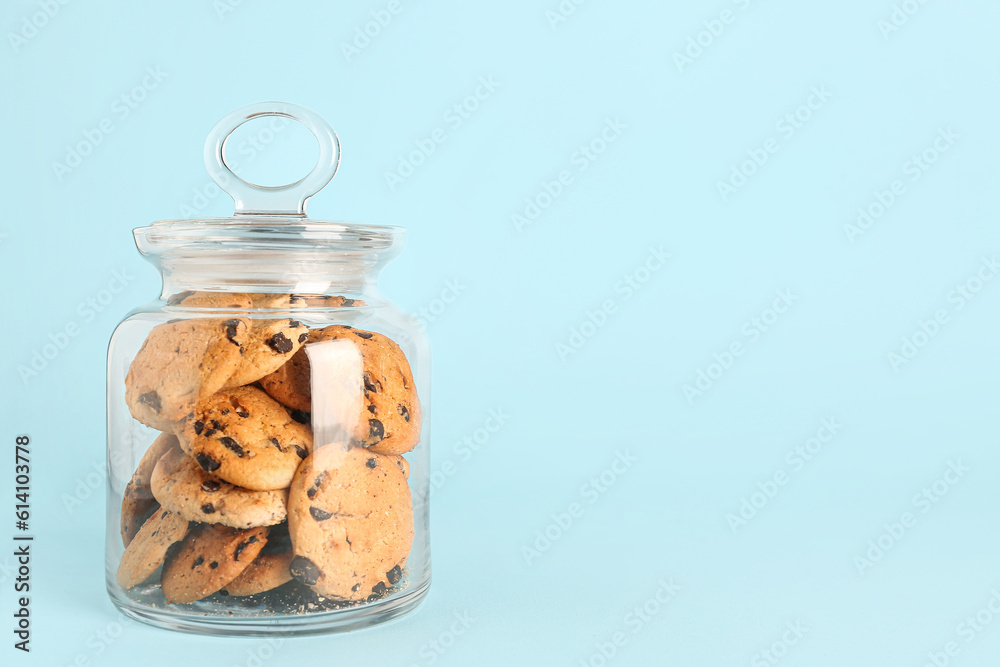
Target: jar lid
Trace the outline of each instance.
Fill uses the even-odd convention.
[[[341,153],[340,141],[332,126],[316,112],[300,106],[283,102],[261,102],[237,109],[220,120],[208,135],[203,152],[206,169],[219,188],[233,198],[235,205],[234,216],[225,218],[185,219],[161,220],[134,230],[137,245],[143,254],[155,254],[183,247],[193,249],[199,246],[219,248],[231,243],[245,248],[249,245],[287,250],[335,248],[342,252],[365,252],[385,250],[401,243],[404,232],[402,227],[366,225],[345,222],[312,220],[306,216],[306,205],[309,199],[329,183],[339,168]],[[226,152],[227,144],[234,131],[247,122],[267,116],[278,116],[299,122],[313,134],[319,144],[319,158],[311,172],[294,183],[280,186],[264,186],[246,181],[234,172],[227,161]]]

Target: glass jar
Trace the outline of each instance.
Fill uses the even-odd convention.
[[[382,267],[400,251],[404,236],[402,228],[315,221],[305,217],[305,202],[329,182],[339,166],[340,144],[332,128],[313,112],[287,103],[264,103],[240,109],[220,121],[206,142],[205,163],[211,176],[236,202],[233,218],[162,221],[134,230],[137,247],[163,274],[161,299],[132,311],[113,333],[108,358],[108,436],[107,587],[112,601],[126,615],[160,627],[204,633],[245,635],[311,633],[353,629],[394,618],[418,605],[430,586],[428,507],[430,395],[429,347],[416,321],[379,295],[376,282]],[[319,163],[308,176],[287,187],[261,187],[242,180],[227,166],[226,139],[241,124],[262,116],[280,116],[301,122],[319,141]]]

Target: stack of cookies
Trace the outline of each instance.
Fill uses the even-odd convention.
[[[414,517],[408,483],[409,467],[404,455],[419,443],[421,411],[409,363],[396,343],[379,333],[338,325],[312,330],[296,319],[255,319],[241,317],[174,320],[154,327],[132,362],[126,380],[126,401],[133,418],[162,432],[145,453],[123,495],[120,532],[126,548],[117,573],[118,584],[126,590],[144,582],[158,583],[168,602],[189,603],[214,595],[245,596],[267,592],[294,580],[337,602],[378,599],[401,580],[414,535]],[[341,297],[186,293],[170,301],[174,305],[219,309],[290,308],[318,299],[348,306]],[[313,405],[312,388],[330,382],[353,394],[343,438],[337,442],[315,442],[311,412],[344,414],[343,406]],[[352,345],[360,358],[358,377],[323,377],[323,368],[312,368],[304,346],[326,341]]]

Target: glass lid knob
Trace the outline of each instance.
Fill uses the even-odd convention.
[[[219,121],[207,138],[204,151],[206,170],[219,187],[234,199],[236,215],[258,215],[302,217],[306,216],[306,201],[328,184],[338,170],[340,159],[340,141],[332,126],[316,113],[304,107],[284,102],[263,102],[246,106],[232,112]],[[227,144],[234,131],[245,123],[265,116],[279,116],[299,122],[313,134],[319,145],[318,162],[311,172],[296,182],[280,186],[262,186],[246,181],[234,172],[227,162],[226,155]]]

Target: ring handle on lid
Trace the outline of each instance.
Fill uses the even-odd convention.
[[[236,215],[259,215],[306,216],[306,201],[328,184],[338,170],[340,158],[340,142],[333,128],[319,114],[300,106],[282,102],[262,102],[241,108],[225,116],[210,132],[205,144],[204,158],[207,171],[219,187],[234,199]],[[278,116],[297,121],[311,131],[319,145],[319,157],[316,165],[308,175],[293,183],[281,186],[261,186],[244,180],[233,171],[225,159],[226,144],[234,131],[248,121],[265,116]]]

